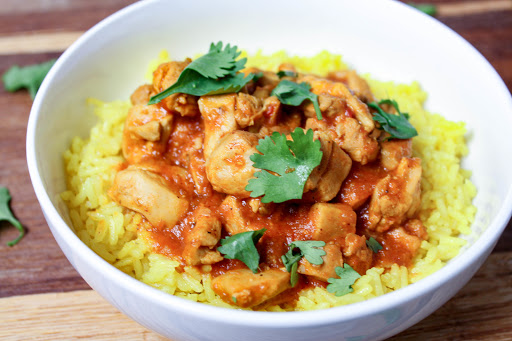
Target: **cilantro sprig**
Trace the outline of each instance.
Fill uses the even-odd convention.
[[[298,75],[298,73],[293,71],[283,70],[277,72],[277,76],[280,78],[287,77],[297,77]]]
[[[216,249],[223,254],[226,259],[237,259],[246,264],[253,273],[257,273],[257,268],[258,270],[260,256],[255,246],[266,230],[267,229],[262,229],[258,230],[239,233],[221,240],[221,246]]]
[[[373,114],[373,120],[380,123],[382,129],[390,134],[389,139],[408,139],[418,135],[417,131],[408,120],[409,116],[407,113],[402,113],[399,108],[398,103],[394,100],[387,99],[377,102],[379,103],[374,102],[368,103],[369,107],[378,111]],[[398,115],[396,115],[387,113],[379,106],[383,104],[393,105],[397,111]]]
[[[351,266],[346,263],[345,262],[344,267],[336,267],[335,270],[336,274],[341,278],[329,278],[328,281],[330,283],[327,287],[327,291],[336,295],[334,296],[342,296],[352,292],[353,290],[352,286],[357,279],[361,277]]]
[[[369,240],[366,240],[366,243],[369,248],[375,253],[376,253],[380,250],[384,248],[382,246],[375,238],[371,237],[370,236]]]
[[[211,43],[209,52],[193,61],[183,70],[175,83],[165,90],[156,95],[151,97],[148,104],[155,104],[159,102],[163,99],[175,93],[182,93],[199,96],[238,92],[244,86],[256,76],[252,73],[246,76],[242,73],[239,73],[245,66],[247,58],[237,59],[241,53],[235,45],[231,47],[228,43],[223,50],[223,42],[218,42],[217,44]]]
[[[256,149],[262,154],[254,153],[250,158],[254,163],[253,167],[262,169],[254,174],[255,178],[249,180],[248,184],[245,189],[251,193],[251,197],[256,197],[263,196],[260,200],[264,203],[274,202],[279,203],[293,199],[301,199],[306,181],[314,168],[320,164],[323,154],[320,148],[321,144],[319,140],[313,140],[314,131],[310,129],[305,133],[301,128],[297,128],[291,134],[292,140],[287,140],[286,135],[275,132],[270,136],[260,139]]]
[[[420,3],[408,2],[407,4],[413,7],[426,14],[431,16],[435,16],[437,13],[437,9],[436,5],[427,3]]]
[[[302,257],[305,257],[308,262],[315,265],[319,265],[323,264],[323,259],[321,258],[327,254],[322,248],[327,244],[323,241],[312,241],[295,241],[289,244],[289,250],[286,254],[281,257],[287,271],[290,272],[291,276],[290,282],[292,287],[296,285],[298,281],[298,275],[297,271],[298,263]]]
[[[11,196],[8,189],[5,187],[0,187],[0,221],[7,221],[17,228],[19,232],[18,238],[7,243],[8,246],[13,246],[19,242],[23,237],[25,232],[22,225],[20,221],[15,218],[9,206],[9,203],[11,199]]]
[[[46,62],[19,67],[18,65],[13,66],[4,73],[2,77],[5,89],[10,92],[16,91],[25,87],[28,91],[33,100],[37,92],[44,79],[56,60],[53,59]]]
[[[322,120],[322,115],[319,106],[318,100],[318,96],[314,93],[310,92],[311,86],[305,82],[299,84],[288,80],[281,80],[279,84],[275,87],[271,94],[272,96],[276,96],[281,103],[288,105],[294,106],[298,106],[302,104],[304,100],[309,100],[313,103],[316,114],[318,120]]]

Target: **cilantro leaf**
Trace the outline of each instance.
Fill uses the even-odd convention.
[[[366,242],[367,246],[375,253],[376,253],[380,250],[384,248],[382,246],[375,238],[371,237]]]
[[[310,128],[305,134],[301,128],[297,128],[291,134],[292,140],[287,140],[285,135],[275,132],[270,136],[260,139],[256,149],[263,154],[254,153],[250,158],[254,163],[254,167],[262,170],[254,174],[255,178],[249,180],[248,184],[245,189],[251,192],[251,197],[256,197],[263,196],[261,200],[264,203],[274,202],[279,203],[293,199],[301,199],[303,194],[304,186],[313,169],[319,165],[321,161],[323,153],[320,149],[321,145],[320,141],[313,139],[313,132]]]
[[[19,242],[23,238],[24,234],[24,230],[21,222],[16,219],[12,213],[9,206],[9,202],[11,198],[9,191],[6,187],[0,187],[0,221],[3,220],[7,221],[17,228],[19,232],[18,237],[14,240],[7,243],[8,246],[13,246]]]
[[[288,77],[296,77],[299,75],[296,72],[292,71],[279,71],[278,70],[277,75],[279,78]]]
[[[398,103],[394,100],[387,99],[377,102],[379,103],[374,102],[368,103],[369,107],[378,111],[372,115],[373,120],[380,124],[382,129],[390,134],[389,139],[395,138],[398,139],[408,139],[418,135],[417,131],[408,120],[409,115],[406,113],[402,113],[399,109]],[[386,113],[379,105],[386,104],[393,105],[397,111],[398,115]]]
[[[305,99],[309,100],[313,103],[317,117],[320,121],[322,119],[322,115],[319,107],[318,100],[318,96],[310,91],[310,85],[304,82],[299,84],[288,80],[281,80],[280,82],[272,92],[271,95],[277,97],[281,103],[288,105],[294,106],[298,106],[302,104]]]
[[[16,65],[7,70],[2,77],[5,89],[10,92],[16,91],[25,87],[28,91],[33,100],[37,92],[44,79],[56,60],[52,58],[52,60],[38,64],[34,64],[22,67]]]
[[[437,13],[437,9],[435,5],[434,4],[422,3],[417,3],[409,2],[408,5],[415,8],[424,13],[431,16],[435,16]]]
[[[266,230],[267,229],[260,229],[262,230],[250,231],[236,234],[221,240],[220,242],[222,246],[218,247],[217,250],[224,255],[225,258],[230,259],[237,259],[246,264],[253,273],[256,273],[259,265],[260,256],[255,246]]]
[[[361,277],[351,266],[345,263],[343,268],[341,267],[336,267],[335,270],[336,274],[341,278],[329,278],[328,281],[330,283],[327,287],[327,292],[333,293],[337,296],[342,296],[352,292],[353,290],[352,286],[357,279]]]
[[[308,262],[315,265],[319,265],[323,264],[323,259],[321,258],[327,254],[322,248],[327,244],[323,241],[317,241],[312,240],[308,241],[295,241],[290,244],[290,247],[298,247]]]
[[[281,257],[281,259],[287,271],[290,272],[291,276],[290,282],[292,287],[296,285],[298,281],[298,275],[297,271],[298,263],[303,256],[312,264],[319,265],[323,264],[323,259],[321,258],[327,254],[321,247],[325,246],[325,242],[321,241],[315,241],[311,240],[309,241],[295,241],[289,244],[289,249],[287,253]],[[299,248],[299,252],[295,251]]]
[[[148,104],[155,104],[159,102],[163,99],[175,93],[183,93],[198,96],[238,92],[250,81],[254,79],[256,75],[252,73],[246,76],[242,73],[237,73],[245,67],[246,58],[235,60],[242,53],[237,50],[237,46],[231,47],[228,43],[223,50],[221,41],[216,44],[211,44],[209,52],[190,63],[181,73],[176,82],[165,90],[156,95],[151,97]]]

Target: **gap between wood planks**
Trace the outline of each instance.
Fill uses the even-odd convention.
[[[4,36],[0,36],[0,55],[6,55],[57,52],[62,52],[84,33],[80,31],[64,32],[37,32],[33,32]],[[436,4],[437,16],[442,17],[459,16],[507,10],[512,10],[512,0],[481,0],[470,2],[456,3]],[[417,0],[416,3],[428,3],[428,0],[422,1]]]

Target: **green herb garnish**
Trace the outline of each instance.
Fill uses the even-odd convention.
[[[431,16],[435,16],[437,12],[437,9],[435,5],[434,4],[420,3],[415,3],[409,2],[408,5],[415,8],[424,13]]]
[[[390,134],[389,139],[408,139],[418,135],[417,131],[408,120],[409,116],[407,113],[402,113],[399,109],[398,103],[394,100],[387,99],[377,102],[379,103],[374,102],[368,103],[369,107],[378,111],[372,115],[373,120],[380,123],[382,129]],[[386,104],[393,105],[397,111],[398,115],[386,113],[379,105]]]
[[[255,178],[249,180],[248,184],[245,189],[251,192],[251,197],[256,197],[263,196],[261,200],[264,203],[274,202],[279,203],[293,199],[301,199],[306,181],[314,168],[320,164],[323,154],[320,149],[321,145],[320,140],[313,140],[314,131],[310,129],[305,133],[301,128],[297,128],[291,134],[292,140],[287,140],[286,135],[275,132],[270,136],[260,139],[256,149],[263,154],[254,153],[250,158],[254,163],[254,167],[262,170],[254,174]]]
[[[298,275],[297,271],[298,263],[302,257],[305,257],[308,262],[315,265],[320,265],[324,263],[322,257],[326,255],[326,252],[321,248],[325,246],[326,243],[323,241],[293,241],[289,246],[289,250],[286,254],[281,257],[287,271],[290,272],[291,276],[290,282],[292,287],[296,285],[298,281]]]
[[[298,75],[298,73],[293,71],[279,71],[278,70],[277,75],[279,78],[288,77],[297,77]]]
[[[369,240],[366,240],[366,243],[369,248],[375,253],[376,253],[383,248],[382,246],[375,238],[371,237],[370,236]]]
[[[245,67],[246,58],[236,59],[241,52],[237,51],[237,46],[232,47],[228,43],[223,50],[223,45],[221,41],[216,44],[211,44],[209,52],[193,61],[183,70],[175,83],[165,90],[158,94],[150,98],[149,104],[155,104],[159,102],[163,99],[175,93],[183,93],[198,96],[238,92],[244,86],[256,76],[253,74],[246,75],[238,72]]]
[[[19,242],[23,237],[25,232],[22,225],[20,221],[15,218],[9,206],[9,201],[11,200],[11,196],[8,189],[5,187],[0,187],[0,221],[7,221],[17,228],[19,232],[18,237],[14,240],[7,243],[8,246],[13,246]]]
[[[336,274],[341,278],[329,278],[328,281],[330,283],[327,287],[327,291],[336,295],[334,296],[342,296],[352,292],[353,290],[352,286],[357,279],[361,277],[351,266],[346,263],[345,262],[344,267],[336,267],[335,270]]]
[[[227,238],[220,240],[221,246],[216,249],[223,254],[226,259],[237,259],[246,264],[253,273],[257,273],[257,268],[258,270],[260,256],[255,246],[266,230],[267,229],[260,229],[262,230],[250,231],[236,234]]]
[[[56,60],[52,58],[52,60],[38,64],[34,64],[22,67],[16,65],[7,70],[2,77],[5,89],[10,92],[16,91],[25,87],[28,91],[33,100],[37,92],[44,79]]]
[[[313,103],[318,120],[322,120],[322,115],[319,106],[318,101],[318,97],[315,93],[310,92],[311,86],[305,82],[299,84],[288,80],[281,80],[280,82],[272,92],[271,95],[277,97],[281,103],[288,105],[294,106],[298,106],[302,104],[304,100],[309,100]]]

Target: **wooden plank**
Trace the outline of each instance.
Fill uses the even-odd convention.
[[[40,33],[36,32],[32,32],[28,34],[16,34],[0,37],[0,55],[32,53],[62,52],[82,35],[84,31],[71,31],[69,32],[56,32],[48,33],[44,32]]]
[[[460,3],[442,3],[437,6],[437,14],[440,16],[463,16],[473,14],[477,14],[486,12],[490,12],[512,10],[512,0],[489,0],[485,1],[464,2]]]
[[[0,321],[2,325],[0,329],[0,340],[66,340],[84,338],[91,340],[150,340],[159,341],[165,339],[134,322],[119,312],[92,290],[11,297],[0,299]],[[492,254],[476,275],[454,298],[432,315],[415,326],[392,338],[393,341],[414,340],[418,339],[435,341],[454,340],[487,340],[490,334],[494,341],[508,340],[512,339],[512,264],[512,252]],[[500,295],[500,302],[496,302],[496,295]]]

